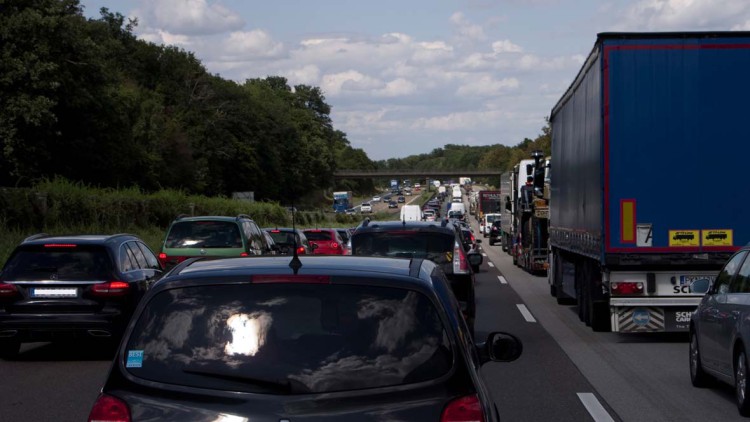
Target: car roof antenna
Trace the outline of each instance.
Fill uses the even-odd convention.
[[[302,266],[301,260],[299,259],[298,252],[297,236],[296,227],[296,221],[295,217],[296,215],[296,208],[294,207],[294,203],[292,203],[292,226],[294,234],[293,247],[293,257],[289,264],[289,266],[293,271],[296,276],[299,270]]]

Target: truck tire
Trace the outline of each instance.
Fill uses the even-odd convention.
[[[585,292],[586,298],[586,324],[591,327],[594,332],[607,332],[611,330],[610,324],[609,305],[607,301],[600,301],[595,300],[595,289],[600,289],[599,280],[601,280],[601,273],[599,267],[592,260],[586,259],[583,264],[584,270],[584,278],[586,286]]]

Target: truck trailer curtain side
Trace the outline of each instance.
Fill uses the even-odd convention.
[[[741,182],[746,171],[742,162],[750,151],[750,143],[738,141],[745,131],[746,102],[750,95],[750,80],[746,75],[750,60],[750,33],[742,32],[711,33],[600,33],[589,58],[551,113],[553,175],[550,182],[550,239],[551,249],[550,292],[561,301],[577,302],[580,318],[595,329],[628,332],[688,330],[688,323],[683,316],[697,305],[703,292],[691,290],[695,280],[711,280],[732,252],[750,241],[750,223],[735,201],[747,199],[750,188]]]

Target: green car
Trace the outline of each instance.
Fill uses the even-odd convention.
[[[253,221],[251,217],[243,214],[235,217],[223,216],[177,217],[170,225],[158,257],[164,268],[169,268],[189,258],[196,257],[227,257],[265,255],[273,254],[274,250],[257,224]]]

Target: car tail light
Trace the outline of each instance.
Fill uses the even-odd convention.
[[[78,246],[75,244],[44,244],[44,247],[47,248],[74,248]]]
[[[115,397],[104,394],[100,394],[93,406],[88,418],[88,422],[130,422],[131,420],[129,410],[125,402]]]
[[[443,410],[440,422],[484,422],[485,420],[481,404],[477,395],[472,395],[461,397],[450,402]]]
[[[643,294],[643,282],[612,282],[610,286],[613,295],[626,295]]]
[[[283,275],[277,274],[271,274],[267,275],[253,275],[250,280],[254,283],[264,284],[269,283],[297,283],[320,284],[330,284],[331,280],[331,276],[319,275],[299,275],[287,274]]]
[[[453,266],[453,274],[466,274],[470,273],[468,263],[465,255],[462,248],[457,241],[454,244],[453,258],[452,262]]]
[[[168,257],[166,253],[163,252],[158,255],[158,259],[163,267],[166,267],[167,263],[167,259]]]
[[[122,296],[127,294],[131,286],[127,282],[119,281],[108,281],[110,282],[100,283],[92,285],[91,290],[92,294],[99,296]]]
[[[12,284],[6,283],[2,283],[4,282],[0,281],[0,298],[14,297],[17,293],[18,295],[18,290],[16,286]]]
[[[339,248],[340,245],[336,242],[331,242],[330,245],[330,247],[334,249]]]
[[[302,246],[301,246],[297,248],[297,253],[300,254],[306,254],[306,251],[304,247]]]
[[[244,252],[240,253],[241,258],[242,257],[246,257],[250,255],[246,252]]]

